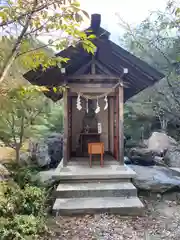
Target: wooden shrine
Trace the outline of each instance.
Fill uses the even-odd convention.
[[[100,26],[101,18],[99,14],[92,15],[90,30],[98,37],[92,41],[96,46],[96,53],[92,55],[83,50],[82,46],[79,43],[76,48],[71,46],[57,54],[57,56],[66,57],[70,59],[63,67],[63,71],[57,67],[50,68],[44,72],[40,70],[27,72],[24,77],[33,84],[43,85],[49,88],[50,91],[45,93],[47,97],[51,98],[54,102],[63,98],[64,106],[64,137],[63,160],[63,165],[66,166],[73,157],[79,158],[88,155],[88,143],[97,142],[103,142],[105,154],[113,156],[118,161],[120,165],[124,165],[124,150],[123,111],[124,102],[139,92],[155,83],[165,76],[160,73],[141,60],[131,54],[110,40],[110,33]],[[67,91],[62,94],[52,90],[54,86],[59,86],[62,85],[68,85]]]

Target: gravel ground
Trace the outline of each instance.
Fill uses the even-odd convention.
[[[148,200],[144,198],[143,199],[146,207],[145,212],[145,216],[141,217],[123,217],[115,215],[102,214],[90,215],[74,217],[61,217],[53,218],[49,219],[49,227],[51,231],[51,234],[43,239],[54,240],[58,239],[63,240],[126,240],[130,239],[137,240],[159,240],[163,239],[172,240],[180,240],[180,206],[177,202],[173,201],[166,201]]]

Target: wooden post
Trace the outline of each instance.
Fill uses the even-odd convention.
[[[110,154],[110,148],[111,150],[110,146],[111,140],[111,129],[110,126],[111,128],[110,121],[110,116],[111,118],[110,113],[110,106],[111,100],[110,102],[110,97],[108,97],[108,110],[107,108],[108,114],[108,151]]]
[[[115,89],[117,90],[116,93],[116,159],[118,162],[119,158],[119,88]]]
[[[96,72],[95,61],[95,57],[93,55],[92,57],[91,70],[91,74],[95,74]]]
[[[67,89],[63,92],[63,96],[64,110],[64,130],[63,145],[63,166],[67,166],[68,156],[68,91]]]
[[[124,111],[123,106],[124,108],[124,96],[123,92],[124,90],[122,86],[119,86],[119,107],[118,111],[119,117],[119,161],[120,165],[124,165],[124,126],[123,128]]]

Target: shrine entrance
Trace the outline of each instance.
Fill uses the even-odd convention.
[[[79,100],[79,105],[83,108],[78,110],[78,106],[75,106],[75,102],[73,105],[72,114],[72,120],[73,118],[72,125],[73,132],[72,135],[72,144],[71,155],[74,156],[79,157],[83,157],[88,155],[88,143],[95,142],[99,142],[102,140],[101,137],[102,132],[101,129],[98,129],[98,124],[101,125],[102,120],[101,122],[100,116],[99,116],[95,113],[96,107],[95,103],[96,104],[94,100],[86,99],[88,100],[82,99],[81,101],[80,96],[76,98],[72,99],[73,103],[74,101],[78,102]]]
[[[124,145],[123,126],[123,87],[120,78],[114,77],[114,81],[108,84],[101,83],[101,88],[95,79],[93,85],[87,81],[81,84],[76,82],[68,84],[68,91],[64,92],[64,113],[65,111],[64,120],[65,127],[64,129],[67,134],[67,146],[65,143],[63,164],[66,165],[70,161],[77,161],[81,162],[84,161],[88,162],[88,143],[103,143],[104,149],[104,157],[105,161],[116,160],[121,164],[123,164],[123,149]],[[108,79],[108,75],[94,74],[85,75],[86,76],[96,78],[95,77]]]

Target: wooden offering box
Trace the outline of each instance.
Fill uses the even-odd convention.
[[[100,154],[101,156],[100,164],[102,168],[103,167],[103,163],[104,147],[104,143],[100,142],[95,142],[97,143],[88,143],[88,152],[90,159],[90,167],[92,167],[92,154]]]

